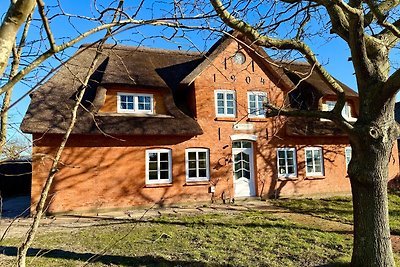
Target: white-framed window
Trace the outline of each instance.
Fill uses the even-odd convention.
[[[151,149],[146,151],[146,184],[155,184],[168,183],[172,183],[172,164],[171,149]]]
[[[344,119],[345,119],[348,121],[356,121],[356,118],[352,116],[351,105],[347,102],[346,102],[341,113]],[[326,101],[324,105],[323,103],[323,110],[326,111],[332,111],[335,106],[337,101]]]
[[[265,117],[265,111],[263,107],[263,103],[267,98],[267,94],[264,92],[250,91],[247,93],[248,97],[248,111],[249,117]]]
[[[151,94],[136,94],[132,93],[118,92],[117,95],[117,112],[122,113],[137,113],[152,114],[154,113],[153,106],[153,95]]]
[[[278,177],[297,177],[297,170],[296,153],[296,149],[294,148],[277,148],[277,161]]]
[[[305,150],[306,171],[306,176],[323,176],[324,174],[323,157],[323,153],[322,148],[318,147],[306,147]]]
[[[209,168],[209,149],[201,148],[190,148],[186,150],[186,181],[208,181],[210,177]]]
[[[345,157],[346,169],[347,169],[349,164],[352,157],[352,149],[349,145],[348,147],[345,147]]]
[[[215,102],[216,116],[219,117],[236,117],[236,98],[235,91],[231,90],[215,90]]]

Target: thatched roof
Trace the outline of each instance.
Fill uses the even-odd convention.
[[[79,134],[99,134],[103,132],[113,135],[173,135],[192,136],[202,134],[202,130],[195,120],[186,115],[176,107],[170,87],[176,86],[182,78],[186,76],[202,58],[202,54],[179,51],[171,51],[138,47],[116,46],[106,45],[95,72],[91,77],[83,102],[84,108],[80,108],[76,125],[72,133]],[[64,133],[69,125],[72,107],[74,106],[77,89],[81,86],[81,82],[84,78],[95,54],[95,48],[83,46],[52,78],[31,95],[31,102],[21,126],[22,131],[30,133]],[[111,114],[98,114],[97,112],[103,102],[101,98],[106,94],[104,88],[105,84],[121,84],[133,87],[138,86],[156,88],[163,91],[165,103],[169,116],[139,116]]]
[[[305,79],[301,82],[307,87],[315,89],[318,92],[320,96],[336,96],[334,92],[330,88],[328,84],[323,80],[314,69],[311,73],[312,67],[310,64],[305,62],[291,61],[276,61],[277,64],[282,66],[285,72],[296,85],[301,79]],[[343,89],[345,93],[346,97],[351,97],[357,98],[358,94],[353,90],[343,83],[336,79],[336,81]]]
[[[185,88],[209,66],[211,61],[231,43],[233,39],[224,37],[212,47],[207,54],[115,45],[106,45],[95,71],[92,75],[83,102],[83,107],[79,110],[77,123],[72,133],[79,134],[99,134],[106,133],[112,135],[170,135],[193,136],[202,134],[202,130],[196,121],[189,115],[186,101],[182,101],[182,92],[176,88]],[[83,45],[72,58],[49,80],[31,95],[31,103],[21,125],[21,130],[28,133],[64,133],[69,125],[72,108],[75,102],[76,93],[80,86],[94,57],[96,48]],[[165,101],[167,116],[154,115],[140,116],[130,114],[110,114],[97,112],[104,102],[107,86],[117,84],[123,86],[155,89],[162,91]],[[274,61],[260,48],[250,44],[251,48],[245,48],[273,81],[285,90],[290,91],[299,78],[300,73],[310,67],[304,64],[292,63],[288,69],[279,68],[276,64],[269,64]],[[322,95],[328,95],[332,93],[328,87],[315,72],[305,82],[320,91]],[[346,94],[350,96],[358,95],[345,85]],[[235,37],[240,36],[234,32]]]

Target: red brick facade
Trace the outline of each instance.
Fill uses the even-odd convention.
[[[180,90],[191,90],[189,106],[195,119],[203,130],[203,134],[194,137],[137,135],[132,136],[72,135],[62,157],[62,167],[55,179],[48,212],[62,212],[117,208],[126,208],[132,206],[157,203],[162,204],[191,201],[211,201],[213,196],[216,201],[235,198],[235,189],[233,171],[232,144],[233,140],[246,140],[252,142],[253,176],[255,195],[263,197],[330,195],[346,193],[350,193],[350,184],[346,174],[345,148],[349,146],[348,139],[343,136],[312,136],[287,136],[285,129],[285,118],[248,118],[248,92],[253,91],[265,92],[269,101],[282,105],[286,100],[288,88],[276,85],[279,77],[275,77],[264,68],[259,66],[244,50],[246,61],[242,64],[234,63],[233,56],[238,48],[238,44],[234,41],[212,61],[190,86]],[[32,204],[38,200],[45,179],[51,165],[51,157],[40,156],[54,154],[61,139],[61,135],[53,134],[34,134],[32,194]],[[170,149],[172,156],[172,182],[167,184],[146,184],[146,150],[155,148]],[[189,148],[209,148],[209,165],[210,181],[189,182],[185,179],[187,174],[185,152]],[[232,118],[216,117],[215,90],[234,90],[236,98],[236,116]],[[289,178],[278,177],[277,164],[277,148],[295,148],[296,168],[297,176]],[[309,147],[322,147],[323,161],[323,175],[313,176],[306,175],[305,150]],[[98,112],[116,112],[116,93],[119,89],[115,86],[108,90],[104,106]],[[389,169],[391,178],[398,174],[398,157],[396,144]],[[161,95],[155,95],[158,113],[167,113]],[[124,87],[121,91],[138,92],[138,89]],[[215,193],[210,193],[210,186],[215,187]]]

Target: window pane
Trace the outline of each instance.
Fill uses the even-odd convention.
[[[236,171],[240,169],[241,169],[241,164],[242,163],[238,162],[234,164],[234,170]]]
[[[206,161],[205,160],[201,160],[200,162],[199,160],[199,168],[206,168]]]
[[[285,159],[279,159],[279,166],[285,166]]]
[[[157,161],[157,153],[150,153],[148,154],[149,156],[149,161]]]
[[[188,174],[190,178],[194,178],[197,177],[196,170],[189,170],[189,173]]]
[[[157,170],[157,162],[149,162],[149,170]]]
[[[321,165],[315,165],[314,169],[315,167],[315,172],[317,172],[321,173],[322,171]]]
[[[286,172],[286,168],[284,167],[279,167],[279,174],[285,174]]]
[[[288,174],[293,174],[294,172],[294,167],[292,166],[288,166]]]
[[[199,169],[199,177],[204,177],[202,178],[207,177],[207,174],[206,169]]]
[[[251,148],[251,142],[242,142],[243,149],[244,148]]]
[[[132,95],[128,95],[130,96],[127,96],[127,100],[128,102],[132,102],[133,104],[134,101],[134,97]]]
[[[127,109],[132,110],[134,109],[133,103],[128,103],[127,108]]]
[[[206,152],[198,152],[198,159],[201,160],[205,160],[206,158]]]
[[[243,171],[243,177],[248,178],[246,179],[250,179],[250,172],[248,171]]]
[[[188,152],[188,159],[191,160],[196,160],[196,152]]]
[[[232,144],[232,147],[235,148],[240,148],[241,146],[241,142],[234,141]]]
[[[160,153],[160,161],[168,161],[168,153],[164,152]]]
[[[281,158],[279,159],[284,158],[285,158],[285,151],[278,151],[278,158]]]
[[[189,161],[189,168],[194,169],[196,168],[196,161]]]
[[[313,164],[312,158],[311,157],[307,157],[306,161],[307,165],[308,166],[312,166]]]
[[[256,96],[252,94],[253,95],[249,95],[249,101],[254,102],[255,102],[256,98]]]
[[[310,159],[312,159],[312,151],[310,150],[306,150],[306,155],[307,161]]]
[[[163,180],[168,180],[169,179],[169,175],[167,174],[170,172],[166,171],[162,170],[164,171],[160,171],[160,179]]]
[[[226,99],[229,100],[233,100],[234,98],[234,97],[233,93],[227,93],[226,95]]]
[[[223,93],[217,93],[217,99],[219,100],[223,100],[224,98],[224,97]],[[219,101],[218,100],[218,102],[219,102]]]
[[[167,162],[160,162],[160,170],[168,170],[169,163]]]
[[[313,169],[312,165],[307,165],[307,172],[310,173],[314,172]]]
[[[232,108],[227,108],[227,114],[234,114],[234,109]]]
[[[126,103],[120,103],[120,108],[122,109],[126,109],[127,107]]]
[[[246,170],[250,170],[250,164],[246,162],[243,162],[243,168]]]
[[[158,178],[158,176],[157,171],[149,171],[149,180],[157,180]]]
[[[294,157],[294,151],[293,151],[289,150],[291,151],[286,151],[287,157],[289,159],[293,159]]]
[[[121,102],[126,102],[126,96],[125,95],[121,95],[120,98]]]

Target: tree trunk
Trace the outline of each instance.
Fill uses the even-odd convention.
[[[394,141],[388,133],[376,134],[372,127],[368,127],[369,131],[361,138],[362,142],[357,142],[353,147],[352,159],[349,166],[349,174],[351,182],[353,199],[354,237],[353,253],[352,258],[352,266],[361,267],[374,266],[388,267],[395,266],[394,261],[390,236],[387,187],[388,177],[388,166]]]

